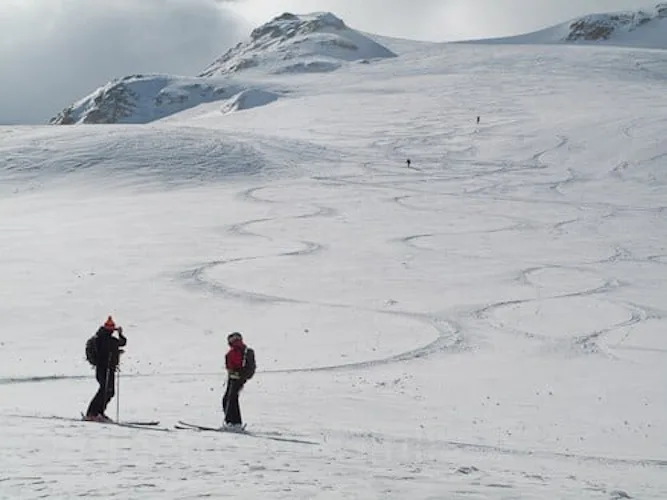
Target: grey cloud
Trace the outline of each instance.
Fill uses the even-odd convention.
[[[0,123],[42,123],[62,108],[113,78],[135,73],[162,72],[188,75],[197,73],[245,35],[250,26],[214,0],[47,0],[3,0],[0,4],[0,86]]]

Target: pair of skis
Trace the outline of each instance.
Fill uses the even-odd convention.
[[[150,430],[166,432],[171,431],[168,428],[159,426],[159,422],[135,422],[131,421],[127,422],[100,422],[90,421],[92,422],[99,423],[103,425],[113,425],[121,427],[129,428]]]
[[[255,438],[266,439],[283,442],[313,445],[320,444],[316,442],[283,435],[277,432],[259,432],[247,430],[245,425],[239,428],[225,426],[220,428],[190,423],[183,421],[179,421],[173,428],[179,430],[186,430],[198,432],[211,432],[237,434]],[[53,415],[51,416],[27,415],[9,415],[14,417],[64,421],[69,422],[90,423],[136,429],[150,430],[168,432],[173,429],[161,426],[159,420],[151,421],[134,420],[117,422],[113,421],[106,421],[86,420],[83,414],[80,418],[65,417]]]
[[[211,432],[239,434],[255,438],[266,439],[283,442],[314,445],[319,443],[311,441],[289,437],[284,437],[277,433],[257,432],[246,430],[246,423],[239,427],[226,426],[220,427],[214,427],[195,424],[183,421],[178,421],[174,428],[178,430],[188,430],[198,432]],[[159,427],[160,421],[130,421],[126,422],[98,422],[104,424],[115,425],[128,428],[143,429],[161,431],[169,431],[170,429],[163,427]]]
[[[249,431],[246,431],[247,424],[243,424],[243,425],[239,427],[225,426],[218,428],[194,424],[182,421],[178,421],[178,422],[174,427],[180,430],[189,430],[210,431],[225,432],[242,433],[246,433]]]
[[[251,437],[291,443],[308,444],[313,445],[319,443],[290,437],[283,437],[276,433],[258,432],[247,431],[245,423],[240,427],[224,426],[219,428],[195,424],[183,421],[178,421],[174,428],[178,430],[186,430],[204,432],[230,433],[243,435]],[[170,429],[163,427],[159,427],[160,421],[138,421],[116,422],[111,421],[103,422],[90,421],[92,422],[129,428],[162,431],[169,431]]]
[[[105,421],[90,420],[86,419],[83,414],[80,421],[87,422],[96,423],[106,425],[113,425],[121,427],[144,429],[150,430],[163,431],[169,431],[169,429],[163,427],[159,427],[160,421],[124,421],[120,422],[111,420]]]
[[[92,423],[139,429],[155,430],[162,431],[169,431],[170,429],[159,426],[160,422],[147,420],[147,421],[138,420],[134,421],[123,421],[119,422],[111,421],[106,421],[86,420],[83,414],[79,418],[56,415],[5,415],[11,417],[33,419],[51,421],[58,421],[78,423]]]
[[[230,433],[243,435],[255,438],[266,439],[283,442],[313,445],[319,444],[317,442],[289,437],[283,437],[277,433],[257,432],[246,430],[246,424],[239,428],[224,426],[219,428],[195,424],[183,421],[179,421],[175,426],[176,429],[206,432]]]

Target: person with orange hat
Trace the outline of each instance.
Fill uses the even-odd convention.
[[[110,315],[105,322],[98,330],[93,338],[94,359],[89,361],[94,362],[96,370],[96,379],[100,387],[90,403],[85,416],[85,420],[102,421],[112,421],[105,413],[108,404],[115,395],[115,374],[117,370],[122,350],[120,348],[127,344],[127,340],[123,333],[122,327],[116,325]],[[112,337],[114,332],[118,332],[119,338]]]

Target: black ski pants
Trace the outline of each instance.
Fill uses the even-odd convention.
[[[225,422],[229,424],[242,424],[241,413],[239,403],[239,394],[245,382],[238,379],[233,379],[229,378],[227,382],[227,388],[223,397],[222,403],[225,416]]]
[[[95,416],[100,415],[105,413],[108,404],[115,395],[115,369],[104,367],[96,367],[96,378],[99,385],[99,389],[91,401],[86,414]]]

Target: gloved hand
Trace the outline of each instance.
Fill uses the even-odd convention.
[[[115,330],[122,336],[123,334],[123,330],[122,326],[117,326]]]

